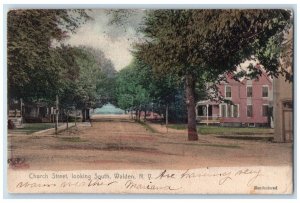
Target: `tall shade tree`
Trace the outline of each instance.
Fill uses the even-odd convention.
[[[146,90],[148,97],[143,104],[145,112],[147,106],[154,105],[162,106],[165,108],[164,115],[166,120],[168,119],[166,117],[169,107],[174,100],[177,93],[178,95],[178,90],[180,79],[172,75],[166,74],[162,75],[158,77],[154,72],[151,67],[138,59],[134,59],[131,66],[134,71],[134,76],[135,80],[142,88]],[[146,111],[145,113],[146,116]]]
[[[98,67],[101,71],[103,74],[103,78],[99,78],[97,82],[97,93],[99,98],[98,99],[97,103],[95,104],[97,107],[101,107],[104,104],[109,102],[110,103],[116,104],[115,84],[117,75],[117,73],[113,64],[111,60],[105,57],[105,55],[103,51],[89,47],[83,46],[84,47],[79,47],[87,51],[93,57],[96,62]]]
[[[74,47],[62,45],[61,47],[57,47],[53,50],[58,54],[55,56],[59,66],[61,70],[60,72],[62,79],[59,86],[58,93],[60,100],[60,104],[63,108],[67,108],[74,107],[77,109],[82,109],[83,112],[87,112],[89,108],[93,108],[99,106],[99,103],[103,104],[103,103],[107,102],[107,96],[103,97],[102,90],[108,87],[108,81],[114,82],[115,78],[111,78],[110,73],[106,70],[105,72],[106,63],[101,62],[107,60],[105,57],[103,60],[99,61],[90,50],[85,47]],[[114,91],[111,91],[107,94],[110,100],[114,94]],[[112,71],[115,69],[111,66]]]
[[[84,10],[44,9],[34,10],[36,9],[23,9],[19,10],[12,10],[7,13],[7,34],[8,78],[8,88],[9,98],[18,98],[22,97],[26,100],[30,100],[44,97],[51,98],[56,94],[59,87],[60,72],[59,65],[52,46],[54,41],[60,41],[69,35],[68,34],[75,31],[78,26],[89,18]]]
[[[141,106],[146,104],[150,102],[149,92],[143,85],[143,84],[138,76],[139,76],[139,72],[134,63],[133,63],[121,70],[120,71],[117,78],[116,85],[117,98],[118,104],[121,108],[135,110],[136,114],[141,111]]]
[[[183,95],[182,80],[175,75],[169,74],[157,75],[151,67],[138,59],[134,58],[131,64],[127,67],[119,72],[117,82],[116,84],[118,105],[122,108],[127,109],[131,108],[139,111],[141,110],[145,112],[144,119],[146,119],[146,112],[151,109],[161,115],[163,114],[167,125],[168,124],[168,120],[173,121],[185,120],[186,116],[182,103],[184,103]],[[196,91],[197,99],[204,99],[206,95],[205,93],[203,81],[199,80],[196,85]]]
[[[198,140],[198,136],[196,128],[195,95],[195,90],[197,78],[205,76],[206,80],[213,81],[221,74],[235,71],[238,65],[248,59],[257,58],[264,66],[269,75],[276,76],[281,73],[278,68],[281,45],[283,38],[283,32],[289,27],[291,19],[291,12],[286,10],[272,9],[274,10],[157,10],[149,11],[145,19],[144,25],[141,29],[145,36],[144,42],[135,45],[137,57],[153,67],[158,73],[170,73],[184,79],[184,84],[187,110],[188,114],[188,140]],[[261,74],[260,70],[253,66],[251,76]]]

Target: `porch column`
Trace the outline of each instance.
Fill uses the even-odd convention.
[[[207,123],[206,123],[208,126],[208,109],[209,105],[207,103],[206,108],[207,119]]]
[[[39,117],[39,110],[40,106],[38,105],[37,107],[36,116]]]

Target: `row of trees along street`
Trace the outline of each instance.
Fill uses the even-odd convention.
[[[256,59],[263,65],[270,76],[277,77],[282,74],[291,79],[283,69],[279,68],[281,56],[286,56],[290,62],[292,51],[288,56],[284,42],[285,33],[291,29],[293,16],[290,10],[271,9],[250,10],[208,10],[204,9],[192,10],[175,10],[144,10],[144,17],[138,29],[142,37],[132,45],[134,59],[128,66],[116,73],[110,60],[104,57],[103,52],[86,47],[73,47],[65,45],[55,46],[53,42],[60,42],[73,32],[83,23],[91,19],[84,10],[24,10],[10,11],[8,15],[8,62],[9,98],[22,98],[26,101],[34,101],[42,99],[50,103],[55,101],[55,96],[58,95],[60,107],[66,109],[71,106],[84,110],[110,102],[128,111],[135,111],[137,119],[140,119],[140,112],[149,110],[163,114],[166,121],[186,121],[188,125],[188,140],[198,140],[195,109],[196,101],[210,97],[206,93],[206,83],[219,81],[222,74],[234,72],[239,64],[247,60]],[[115,10],[108,12],[112,17],[112,23],[119,23],[126,22],[129,16],[134,14],[135,10]],[[251,64],[249,73],[240,72],[234,77],[256,77],[262,73]]]
[[[80,25],[91,19],[84,10],[13,10],[8,13],[8,82],[8,100],[22,98],[23,102],[37,102],[42,101],[50,106],[59,106],[60,112],[68,115],[69,109],[81,109],[84,120],[88,108],[110,101],[115,101],[114,90],[113,92],[116,73],[111,61],[105,57],[102,51],[93,49],[88,47],[72,47],[69,45],[55,45],[67,38],[69,34],[74,33]]]
[[[175,75],[174,76],[167,74],[159,75],[152,71],[151,67],[140,60],[134,59],[132,63],[119,72],[116,83],[116,92],[118,104],[121,108],[135,112],[137,120],[140,120],[141,111],[144,111],[144,119],[146,119],[146,111],[157,112],[161,115],[163,115],[167,125],[168,121],[177,122],[186,122],[187,115],[184,100],[184,96],[183,81]],[[206,88],[203,80],[200,77],[196,83],[195,94],[197,100],[206,98]]]

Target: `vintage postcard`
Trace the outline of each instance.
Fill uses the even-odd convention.
[[[12,9],[7,12],[7,129],[7,187],[9,193],[68,193],[153,194],[293,194],[294,183],[293,170],[293,100],[294,12],[289,9],[200,9]]]

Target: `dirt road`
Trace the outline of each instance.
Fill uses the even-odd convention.
[[[21,134],[8,136],[8,156],[14,160],[19,160],[17,164],[13,164],[12,168],[22,169],[62,170],[109,169],[180,169],[204,167],[231,166],[241,166],[260,165],[267,166],[292,165],[292,143],[276,143],[260,141],[250,141],[218,138],[213,135],[200,135],[199,141],[193,142],[187,141],[186,131],[182,131],[172,130],[167,133],[163,127],[151,126],[157,130],[155,132],[141,124],[131,120],[126,116],[103,116],[101,117],[93,116],[92,128],[88,126],[74,127],[57,135],[23,135]]]

